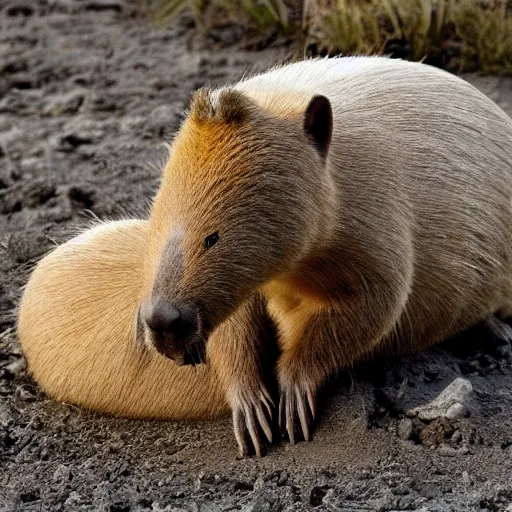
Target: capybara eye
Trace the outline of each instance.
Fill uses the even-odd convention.
[[[206,250],[210,249],[212,247],[216,244],[219,239],[219,236],[218,231],[207,236],[204,241],[204,245]]]

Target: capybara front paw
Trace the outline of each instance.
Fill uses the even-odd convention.
[[[239,388],[231,390],[229,398],[232,408],[232,413],[235,436],[239,447],[240,456],[243,457],[255,454],[258,458],[261,456],[265,441],[271,444],[273,440],[272,427],[272,412],[274,405],[269,393],[264,386],[257,386],[259,387],[243,389]]]
[[[288,436],[291,444],[295,444],[296,440],[304,439],[306,441],[310,441],[316,412],[316,392],[312,386],[306,383],[290,383],[281,383],[280,390],[279,415],[279,424],[281,432],[283,436]]]

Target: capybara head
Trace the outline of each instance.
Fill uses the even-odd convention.
[[[236,310],[239,305],[265,283],[290,272],[309,251],[317,233],[322,230],[325,222],[325,203],[331,201],[334,188],[326,164],[332,129],[332,113],[329,101],[323,96],[302,99],[283,113],[261,106],[240,91],[229,89],[214,92],[201,88],[193,97],[189,114],[171,147],[162,182],[151,211],[149,245],[146,252],[145,295],[140,311],[141,320],[145,324],[146,340],[179,364],[204,362],[206,341],[211,331]]]

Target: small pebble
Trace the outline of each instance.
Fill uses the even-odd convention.
[[[448,410],[453,406],[457,404],[463,404],[470,400],[473,390],[472,384],[467,379],[457,378],[451,383],[432,401],[424,405],[414,408],[411,412],[415,412],[422,421],[431,421],[439,418],[446,417]],[[460,409],[456,408],[449,414],[460,414]],[[409,412],[405,415],[410,416]]]
[[[66,482],[71,480],[71,471],[68,466],[64,465],[65,464],[61,464],[59,465],[58,465],[53,474],[53,481],[58,482],[58,481],[62,482]]]
[[[411,437],[413,430],[413,424],[410,418],[404,418],[399,422],[397,430],[398,437],[403,440],[407,440]]]
[[[1,408],[3,409],[0,409],[0,427],[7,427],[13,424],[14,422],[14,418],[10,412],[6,409]]]
[[[462,438],[462,434],[460,430],[456,430],[453,434],[451,438],[451,442],[456,443],[460,442]]]
[[[261,492],[265,487],[265,483],[263,479],[264,478],[258,477],[254,483],[254,491],[257,492]]]
[[[6,370],[12,375],[17,375],[18,373],[26,368],[26,362],[24,358],[20,358],[12,362],[5,367]]]

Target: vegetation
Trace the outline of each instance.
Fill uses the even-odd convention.
[[[221,20],[243,26],[249,33],[268,37],[269,33],[296,39],[302,53],[317,54],[388,54],[414,60],[423,60],[456,71],[468,71],[479,70],[485,73],[512,74],[512,0],[160,0],[161,5],[156,17],[159,22],[168,22],[186,7],[192,12],[196,27],[206,34]]]

